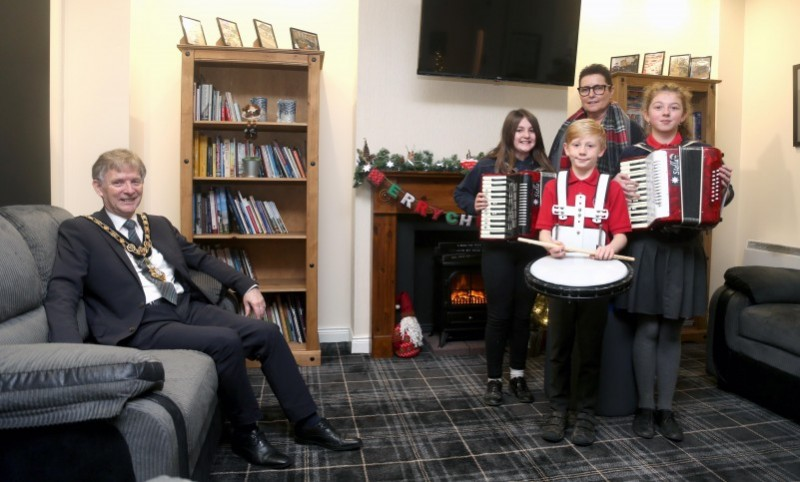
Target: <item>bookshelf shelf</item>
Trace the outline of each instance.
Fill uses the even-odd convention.
[[[319,117],[320,74],[324,52],[307,51],[179,45],[182,56],[181,95],[181,234],[255,278],[267,302],[268,312],[265,321],[279,324],[288,342],[299,365],[319,365],[321,361],[317,320],[317,289]],[[208,85],[242,109],[254,97],[267,97],[267,121],[255,123],[256,139],[245,139],[246,122],[223,120],[197,120],[201,118],[224,119],[234,116],[199,116],[197,85]],[[241,155],[266,155],[265,145],[276,145],[297,152],[295,177],[279,177],[276,170],[271,177],[243,177]],[[296,101],[295,123],[276,122],[278,99],[292,99]],[[275,221],[268,204],[278,211],[286,232],[248,229]],[[222,159],[220,145],[230,150],[225,164],[210,161]],[[261,175],[269,175],[266,167],[277,167],[269,162],[260,164]],[[226,113],[235,112],[234,104],[225,103]],[[248,203],[254,210],[244,218]]]
[[[290,123],[268,122],[259,122],[255,124],[258,132],[306,132],[308,128],[308,123]],[[201,130],[230,131],[243,130],[247,123],[243,122],[227,121],[194,121],[194,129]]]

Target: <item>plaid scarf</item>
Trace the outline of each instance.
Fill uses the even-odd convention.
[[[607,173],[613,178],[620,170],[620,155],[625,148],[631,145],[630,136],[630,119],[616,102],[611,102],[608,107],[606,114],[602,123],[607,135],[607,147],[605,153],[598,159],[598,170],[602,173]],[[572,122],[587,117],[585,110],[581,108],[566,120],[557,133],[549,158],[557,170],[569,169],[570,165],[569,159],[563,152],[564,137],[567,129]]]

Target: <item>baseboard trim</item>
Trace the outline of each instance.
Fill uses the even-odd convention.
[[[353,337],[351,331],[348,329],[336,328],[334,329],[323,329],[319,330],[319,335],[320,343],[336,343],[347,342],[351,343],[351,353],[371,353],[371,337],[369,336]]]

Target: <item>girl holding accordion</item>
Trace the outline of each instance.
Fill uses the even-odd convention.
[[[524,271],[527,264],[546,254],[543,248],[510,240],[491,240],[482,243],[482,274],[487,300],[487,322],[485,332],[485,346],[488,376],[487,387],[483,400],[486,405],[497,406],[503,403],[502,385],[503,361],[506,345],[510,345],[510,362],[509,389],[516,399],[525,403],[532,403],[534,398],[526,383],[525,370],[530,332],[530,317],[536,294],[526,286]],[[455,203],[468,214],[475,215],[488,207],[487,197],[482,191],[482,176],[489,173],[509,174],[519,171],[543,170],[552,172],[553,168],[546,156],[539,123],[536,117],[524,108],[510,111],[503,122],[499,144],[476,164],[457,187],[454,193]]]
[[[629,236],[627,253],[635,258],[633,283],[628,292],[617,297],[614,305],[632,315],[636,325],[633,347],[633,362],[638,395],[638,405],[632,428],[635,434],[644,438],[653,438],[656,432],[673,441],[682,441],[683,431],[674,414],[672,404],[679,372],[683,320],[705,315],[707,303],[707,262],[701,229],[670,225],[658,228],[633,231]],[[702,144],[692,139],[691,93],[677,84],[657,81],[645,90],[643,100],[643,114],[648,126],[647,140],[624,149],[620,160],[645,157],[655,150]],[[733,193],[730,187],[731,169],[723,165],[719,173],[722,186],[727,197],[722,204],[730,202]],[[627,193],[635,189],[633,182],[628,179],[621,179]]]

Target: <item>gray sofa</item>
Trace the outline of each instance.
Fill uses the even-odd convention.
[[[83,312],[79,313],[79,328],[86,344],[47,344],[48,328],[43,302],[54,258],[59,223],[72,216],[66,210],[49,206],[0,206],[0,454],[0,480],[147,480],[163,475],[201,480],[206,478],[221,431],[221,419],[218,408],[216,371],[211,358],[202,353],[185,350],[161,350],[145,351],[92,344]],[[217,281],[198,273],[195,281],[209,295],[235,309]]]
[[[791,419],[800,421],[800,320],[800,270],[776,267],[754,266],[742,266],[728,269],[724,275],[725,284],[717,289],[710,300],[707,342],[707,371],[716,376],[719,388],[739,394]]]

